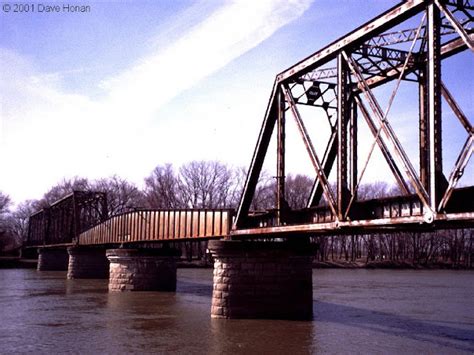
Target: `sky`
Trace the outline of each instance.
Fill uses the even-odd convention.
[[[17,203],[27,199],[39,199],[50,188],[62,179],[77,176],[93,179],[118,175],[142,186],[143,180],[156,166],[171,163],[176,167],[194,160],[218,160],[235,167],[248,167],[250,162],[275,77],[280,72],[396,4],[393,0],[346,0],[335,3],[329,0],[293,0],[119,1],[71,1],[66,4],[89,6],[85,13],[64,11],[64,2],[26,2],[30,7],[22,12],[6,11],[4,5],[16,6],[14,2],[3,2],[0,11],[0,191],[8,194]],[[467,116],[472,117],[473,107],[471,57],[464,56],[449,66],[467,81],[450,83],[461,102]],[[402,103],[413,99],[408,92],[397,107],[401,137],[411,130],[413,110]],[[296,148],[288,148],[287,160],[290,172],[306,173],[311,167]],[[462,129],[447,130],[455,146],[447,159],[451,164],[464,139]],[[380,181],[380,170],[376,162],[367,178]],[[46,12],[47,6],[60,6],[57,13]],[[416,147],[413,141],[407,140],[409,146]],[[471,160],[468,175],[473,172]]]

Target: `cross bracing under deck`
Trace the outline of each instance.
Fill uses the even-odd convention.
[[[467,51],[472,57],[474,38],[473,21],[474,7],[471,1],[413,0],[400,3],[369,22],[277,75],[269,101],[231,234],[235,237],[247,235],[278,234],[284,235],[305,232],[350,232],[355,230],[409,228],[465,227],[474,225],[474,186],[465,186],[461,189],[457,188],[473,150],[474,133],[471,119],[464,114],[461,106],[442,79],[442,66],[445,59]],[[290,210],[285,200],[285,126],[288,119],[294,120],[314,170],[316,178],[306,208],[298,211]],[[412,102],[419,113],[412,126],[419,132],[418,145],[419,167],[415,169],[413,162],[397,135],[392,123],[396,118],[389,115],[400,85],[404,81],[415,82],[418,87],[418,97]],[[369,201],[359,201],[356,194],[375,149],[380,151],[400,191],[400,196]],[[249,211],[272,136],[276,135],[277,145],[276,198],[274,210],[258,213]],[[453,112],[467,137],[451,171],[443,170],[443,144],[442,129],[443,112]],[[324,152],[318,155],[311,138],[321,141],[321,137],[311,137],[301,114],[301,106],[311,106],[323,112],[329,123],[330,131]],[[358,152],[358,127],[362,122],[367,126],[372,140],[368,155],[363,157]],[[374,89],[390,82],[392,91],[387,104],[384,108]],[[331,172],[336,175],[335,183],[328,182]],[[447,105],[441,109],[442,97]]]

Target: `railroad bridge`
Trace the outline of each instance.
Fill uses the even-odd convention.
[[[68,278],[109,277],[109,290],[176,290],[176,251],[167,246],[171,243],[193,240],[209,240],[209,249],[214,259],[214,282],[211,315],[218,318],[264,317],[269,318],[311,318],[312,311],[311,257],[314,251],[306,236],[362,233],[399,230],[434,230],[444,228],[472,228],[474,224],[474,195],[473,176],[464,177],[463,187],[458,187],[473,151],[474,133],[472,124],[441,75],[444,61],[465,51],[471,56],[474,50],[473,5],[470,0],[410,0],[401,3],[277,75],[275,80],[237,211],[226,209],[137,210],[108,217],[106,196],[99,192],[75,192],[30,217],[27,247],[39,249],[38,270],[68,269]],[[291,210],[285,200],[286,120],[293,118],[314,170],[315,181],[305,209]],[[413,129],[418,132],[417,169],[392,125],[398,116],[389,114],[401,83],[405,81],[415,83],[418,94],[410,100],[418,117],[413,118]],[[358,189],[375,149],[380,152],[400,192],[399,196],[363,201],[358,198]],[[249,211],[272,137],[276,140],[276,175],[275,208],[267,211]],[[450,170],[443,165],[443,129],[456,124],[464,129],[466,138]],[[313,120],[328,120],[329,135],[310,136],[302,112],[314,112]],[[369,153],[363,159],[359,151],[362,124],[370,134],[362,139],[371,143]],[[375,89],[390,83],[392,89],[384,109]],[[312,138],[326,142],[324,151],[318,152],[313,144]],[[455,117],[455,122],[446,120],[448,112]],[[329,176],[336,176],[332,184]]]

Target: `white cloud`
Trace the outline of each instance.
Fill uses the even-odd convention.
[[[284,25],[298,17],[309,7],[310,1],[263,0],[261,1],[241,1],[233,2],[219,9],[204,21],[193,28],[174,43],[168,46],[164,44],[165,49],[142,60],[132,68],[102,83],[102,87],[110,89],[110,104],[123,108],[127,112],[135,112],[138,106],[143,117],[155,111],[165,103],[200,80],[220,69],[236,58],[259,44]]]
[[[129,69],[103,82],[102,86],[107,92],[100,100],[83,95],[66,93],[60,86],[62,78],[61,73],[44,73],[34,67],[31,61],[3,48],[0,52],[0,65],[2,69],[2,77],[0,81],[0,165],[2,169],[0,176],[0,188],[11,195],[17,201],[29,198],[39,198],[44,191],[64,176],[82,175],[93,178],[117,173],[136,181],[141,179],[150,163],[143,158],[141,148],[149,147],[149,143],[140,140],[143,136],[148,137],[147,126],[164,104],[204,78],[212,74],[249,50],[257,46],[281,27],[300,16],[310,6],[310,1],[263,0],[259,1],[239,1],[227,3],[181,36],[177,41],[139,61]],[[156,132],[168,139],[179,132]]]

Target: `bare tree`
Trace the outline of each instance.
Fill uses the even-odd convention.
[[[11,200],[9,196],[0,191],[0,216],[8,212],[11,205]]]
[[[307,201],[311,192],[312,187],[313,183],[312,179],[305,175],[298,174],[294,176],[290,174],[286,177],[285,192],[285,197],[288,204],[292,209],[300,209],[306,207]]]
[[[37,205],[38,200],[26,200],[18,205],[15,210],[11,214],[11,228],[12,232],[17,240],[22,243],[26,240],[28,231],[28,222],[29,216],[38,210]]]
[[[358,200],[365,200],[393,196],[402,194],[397,186],[393,186],[387,183],[382,181],[377,182],[364,184],[360,185],[357,194]]]
[[[179,173],[178,188],[180,199],[186,207],[193,208],[223,208],[230,207],[231,203],[229,198],[234,185],[233,174],[231,170],[225,165],[219,162],[195,161],[184,165],[180,168]]]
[[[9,196],[0,191],[0,251],[4,250],[8,246],[13,245],[15,241],[11,228],[11,217],[10,212],[11,200]]]
[[[272,208],[275,208],[276,188],[276,184],[275,180],[267,171],[263,171],[260,175],[251,205],[251,209],[255,211],[260,211]]]
[[[150,208],[178,208],[183,207],[183,203],[179,200],[178,179],[171,164],[167,164],[163,166],[157,166],[147,178],[145,178],[145,182],[144,197],[146,206]]]
[[[90,184],[87,178],[81,178],[77,176],[71,179],[64,179],[60,182],[54,186],[47,192],[45,193],[43,197],[38,203],[38,207],[42,208],[50,206],[50,205],[71,193],[75,191],[87,191],[91,189]]]
[[[107,195],[107,201],[109,216],[113,215],[145,206],[144,205],[144,199],[143,194],[134,184],[130,183],[124,179],[115,175],[111,177],[100,179],[92,183],[90,187],[91,190],[105,192]]]

